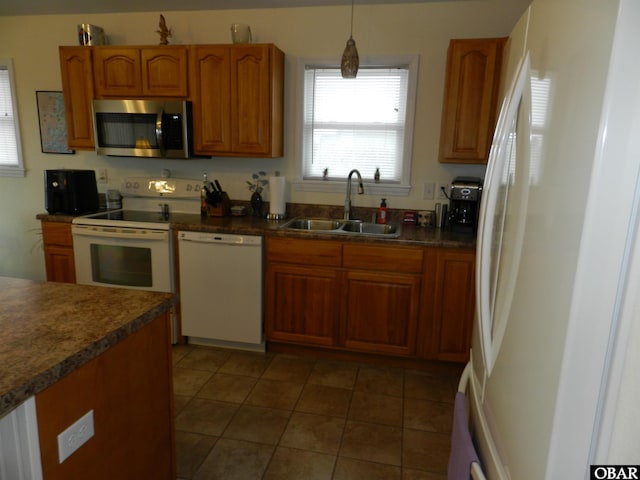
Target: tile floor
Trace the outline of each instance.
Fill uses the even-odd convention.
[[[177,470],[179,480],[232,479],[357,480],[444,480],[446,476],[455,389],[458,379],[457,374],[437,374],[351,362],[326,360],[273,353],[262,354],[184,345],[174,347],[174,386],[176,402]]]

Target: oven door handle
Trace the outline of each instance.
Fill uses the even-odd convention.
[[[72,227],[72,235],[89,236],[99,238],[127,239],[134,240],[157,241],[165,241],[169,238],[169,231],[138,229],[125,229],[109,227],[97,227],[76,225]]]

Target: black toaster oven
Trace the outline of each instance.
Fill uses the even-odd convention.
[[[62,169],[60,170],[45,170],[44,174],[45,204],[45,208],[49,214],[61,213],[70,214],[79,214],[92,213],[98,211],[99,207],[99,199],[97,189],[96,175],[94,170],[84,170]]]

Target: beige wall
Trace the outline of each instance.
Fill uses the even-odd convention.
[[[251,24],[255,43],[274,43],[286,53],[285,157],[278,159],[232,159],[224,158],[182,161],[99,157],[94,152],[78,152],[74,155],[41,154],[35,94],[36,90],[61,90],[58,54],[58,45],[76,45],[75,31],[77,23],[91,23],[103,27],[111,44],[157,44],[158,13],[0,17],[0,57],[13,57],[14,63],[24,160],[27,173],[25,178],[0,178],[0,275],[44,279],[44,262],[39,240],[39,223],[35,219],[36,214],[44,211],[43,170],[50,168],[108,168],[109,184],[99,186],[100,191],[118,187],[121,177],[132,175],[159,175],[163,168],[169,168],[175,177],[200,178],[203,171],[221,181],[233,199],[248,199],[249,193],[243,182],[256,170],[278,171],[290,178],[294,177],[296,142],[296,106],[295,63],[298,58],[339,58],[348,36],[350,7],[342,6],[254,10],[232,10],[164,13],[168,25],[173,31],[172,44],[215,43],[230,43],[229,25],[232,21]],[[463,174],[483,176],[485,168],[444,166],[437,163],[437,157],[446,50],[450,38],[507,36],[523,8],[503,6],[504,0],[475,0],[456,2],[417,3],[398,5],[355,6],[354,34],[363,61],[367,56],[419,54],[420,62],[416,108],[410,197],[390,197],[389,208],[432,208],[434,202],[422,200],[422,182],[450,182],[455,175]],[[287,200],[304,203],[343,204],[343,194],[291,192]],[[379,196],[365,195],[356,199],[356,205],[377,206]]]

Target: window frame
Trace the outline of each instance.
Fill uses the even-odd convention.
[[[378,56],[361,59],[360,68],[367,67],[374,67],[387,68],[403,66],[408,67],[408,78],[407,99],[401,182],[392,184],[377,183],[371,178],[363,178],[366,193],[375,195],[402,196],[409,196],[411,189],[411,170],[413,155],[413,139],[419,65],[419,55],[407,55]],[[343,193],[345,186],[346,178],[342,180],[309,180],[303,178],[304,109],[305,99],[305,71],[307,66],[327,68],[341,68],[335,59],[299,58],[296,65],[296,85],[298,89],[296,119],[296,146],[295,179],[292,186],[297,191]]]
[[[4,164],[0,163],[0,176],[5,177],[25,177],[25,172],[21,144],[20,125],[18,111],[16,89],[14,75],[13,59],[9,58],[0,58],[0,67],[6,68],[8,72],[9,88],[9,92],[11,96],[13,115],[13,122],[15,131],[16,151],[17,158],[15,164]]]

